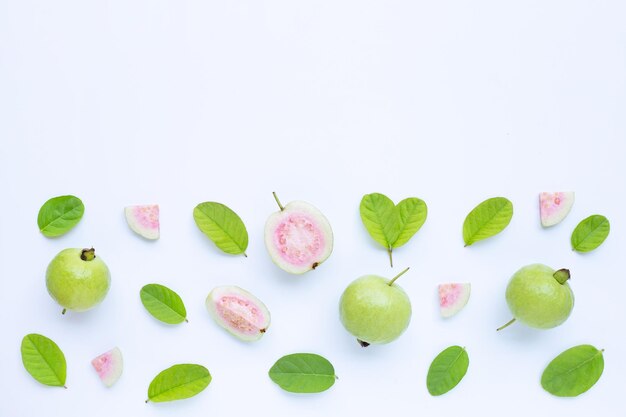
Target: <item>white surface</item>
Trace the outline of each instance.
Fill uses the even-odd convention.
[[[0,0],[0,174],[3,205],[0,217],[0,304],[4,312],[0,350],[0,416],[80,416],[241,415],[257,411],[264,415],[439,415],[476,414],[602,416],[623,415],[625,361],[623,252],[626,115],[626,4],[621,1],[530,1],[514,3],[498,1],[313,1],[108,1],[104,2]],[[413,268],[400,282],[412,299],[415,314],[407,332],[393,344],[361,349],[338,323],[338,297],[350,281],[365,273],[391,275],[406,265]],[[263,222],[276,207],[270,192],[277,191],[284,204],[295,199],[309,200],[327,215],[335,232],[335,251],[321,268],[302,277],[287,276],[272,264],[263,246]],[[531,261],[572,269],[576,306],[570,319],[556,330],[536,331],[517,325],[497,334],[495,328],[510,319],[503,294],[509,275]],[[62,248],[91,245],[110,266],[114,282],[107,300],[91,313],[62,315],[45,290],[44,275],[48,261]],[[395,253],[396,269],[389,269],[386,253],[367,236],[357,211],[363,193],[384,192],[396,201],[412,195],[426,200],[429,219],[412,241]],[[241,344],[213,323],[204,308],[204,297],[218,284],[238,284],[263,299],[272,312],[273,324],[260,343]],[[538,379],[549,360],[567,347],[587,342],[605,349],[606,372],[594,389],[575,399],[558,399],[542,391]],[[320,395],[301,396],[284,393],[267,378],[268,368],[282,355],[301,351],[318,352],[332,361],[340,378],[332,389]],[[224,256],[195,227],[191,209],[201,201],[224,202],[241,215],[250,232],[249,258]],[[215,378],[207,390],[193,399],[167,404],[144,404],[149,381],[162,369],[183,361],[205,364]],[[50,336],[64,350],[68,363],[67,391],[40,386],[22,368],[19,350],[21,338],[32,331]],[[465,249],[460,235],[463,218],[478,202],[500,194],[514,201],[515,216],[504,234]],[[428,394],[424,382],[431,359],[450,343],[467,346],[471,362],[467,376],[455,390],[437,399]],[[69,193],[79,196],[87,207],[81,223],[67,235],[51,241],[38,234],[36,212],[46,198]],[[141,285],[156,281],[177,290],[187,304],[190,324],[175,327],[162,326],[145,313],[138,296]],[[569,235],[579,220],[596,212],[609,217],[612,233],[597,251],[583,256],[569,250]],[[124,205],[160,203],[163,234],[158,242],[143,241],[124,224]],[[564,223],[543,231],[538,222],[539,191],[576,190],[576,203]],[[464,310],[449,320],[438,318],[436,284],[449,281],[471,281],[472,297]],[[88,361],[114,346],[120,346],[126,362],[123,376],[113,388],[105,389]]]

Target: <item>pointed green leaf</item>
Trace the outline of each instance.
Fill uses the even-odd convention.
[[[199,229],[215,243],[218,248],[227,253],[235,255],[240,254],[245,254],[248,244],[248,234],[245,226],[242,220],[236,213],[226,206],[220,203],[214,202],[205,202],[197,205],[194,209],[193,213],[194,219]]]
[[[418,198],[413,197],[402,200],[397,206],[400,216],[400,232],[396,240],[392,243],[392,247],[396,248],[401,246],[408,242],[422,226],[425,222],[427,217],[427,207],[425,202]]]
[[[158,284],[147,284],[140,290],[140,297],[143,305],[150,314],[158,320],[168,324],[177,324],[186,321],[186,309],[182,300],[178,294],[165,286]]]
[[[326,359],[319,355],[308,353],[297,353],[284,356],[273,365],[269,371],[269,377],[285,391],[296,393],[318,393],[327,390],[335,383],[336,377],[333,365]]]
[[[204,366],[193,364],[179,364],[166,369],[158,374],[151,382],[148,389],[148,401],[157,402],[164,402],[184,399],[192,397],[204,390],[211,382],[212,378],[208,370]]]
[[[66,195],[52,198],[46,201],[40,209],[38,215],[37,223],[41,233],[47,237],[55,237],[63,235],[73,228],[81,219],[84,213],[84,205],[80,199],[71,195]]]
[[[380,193],[372,193],[364,196],[361,201],[360,206],[360,213],[363,223],[371,237],[384,247],[389,249],[397,239],[400,233],[400,229],[401,223],[400,214],[392,200]]]
[[[510,222],[513,215],[513,205],[508,199],[501,197],[496,197],[485,200],[473,209],[467,216],[463,225],[463,237],[466,246],[495,235],[499,233],[507,227]]]
[[[66,361],[63,353],[55,342],[45,336],[38,334],[28,334],[23,339],[21,345],[21,351],[22,361],[25,368],[36,380],[45,385],[64,387],[66,380]]]
[[[588,252],[593,250],[600,246],[608,236],[610,229],[610,224],[607,218],[601,215],[592,215],[581,221],[572,233],[571,240],[572,247],[575,251],[582,252]]]
[[[451,390],[462,380],[466,373],[469,365],[469,358],[465,349],[459,346],[450,346],[441,352],[431,363],[427,376],[427,388],[430,394],[434,396],[438,396],[446,393]]]
[[[599,379],[603,373],[604,365],[603,352],[590,345],[579,345],[566,350],[560,354],[548,364],[541,377],[541,385],[548,392],[556,396],[565,397],[572,397],[580,395],[590,389]]]

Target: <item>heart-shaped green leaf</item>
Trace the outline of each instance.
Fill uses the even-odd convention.
[[[297,353],[284,356],[273,365],[269,371],[269,377],[285,391],[296,393],[318,393],[327,390],[335,383],[336,377],[333,365],[326,359],[320,355],[308,353]]]
[[[193,214],[196,224],[201,231],[215,243],[217,247],[226,253],[235,255],[242,254],[246,256],[245,251],[248,245],[248,234],[245,226],[242,220],[236,213],[226,206],[220,203],[214,202],[204,202],[197,205],[194,209]]]
[[[423,225],[427,216],[427,207],[424,201],[415,197],[404,199],[396,206],[391,199],[381,193],[372,193],[364,195],[360,204],[360,213],[362,221],[368,232],[373,239],[387,249],[392,267],[392,250],[407,243]]]
[[[580,395],[590,389],[599,379],[603,373],[604,365],[604,361],[602,351],[590,345],[579,345],[566,350],[560,354],[550,362],[544,371],[541,378],[541,385],[548,392],[556,396],[565,397],[572,397]]]
[[[513,215],[513,205],[509,200],[503,197],[494,197],[484,201],[474,208],[467,216],[463,225],[463,238],[466,246],[495,235],[499,233],[507,227],[510,222]]]
[[[580,252],[588,252],[593,250],[600,246],[608,236],[610,229],[610,224],[607,218],[601,215],[592,215],[581,221],[574,230],[571,237],[571,245],[574,250]]]
[[[52,198],[46,201],[40,209],[38,215],[37,223],[41,233],[47,237],[55,237],[63,235],[73,228],[81,219],[84,213],[84,205],[80,199],[71,195],[66,195]]]
[[[438,396],[446,393],[451,390],[462,380],[466,373],[469,365],[469,358],[465,349],[459,346],[450,346],[437,355],[430,365],[427,376],[427,388],[430,394],[434,396]]]
[[[178,400],[189,398],[195,396],[206,388],[212,380],[210,373],[204,366],[193,364],[179,364],[166,369],[158,374],[149,385],[148,392],[148,401],[157,402],[162,402]]]
[[[182,300],[178,294],[165,286],[158,284],[147,284],[140,290],[140,296],[142,303],[146,309],[152,316],[161,321],[168,324],[177,324],[186,321],[186,309]]]
[[[25,368],[36,380],[45,385],[64,387],[66,380],[66,361],[63,353],[55,342],[45,336],[38,334],[28,334],[23,339],[21,345],[21,351],[22,361]]]

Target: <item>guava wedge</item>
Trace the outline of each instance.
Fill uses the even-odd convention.
[[[316,268],[328,258],[332,252],[333,246],[333,235],[331,227],[325,216],[314,206],[304,201],[293,201],[283,207],[274,192],[275,199],[281,210],[269,216],[265,226],[265,244],[273,262],[282,269],[289,273],[296,274],[302,274]]]
[[[121,376],[123,369],[123,361],[122,354],[119,348],[115,347],[109,351],[98,356],[91,361],[91,363],[101,380],[107,387],[111,387]]]
[[[446,283],[438,285],[438,290],[440,305],[440,310],[441,316],[445,318],[453,316],[465,307],[469,299],[471,290],[471,283]]]
[[[216,323],[233,335],[241,340],[249,342],[259,340],[266,332],[270,324],[271,319],[270,314],[266,306],[256,297],[247,291],[237,286],[218,286],[211,291],[207,297],[205,302],[207,310]]]
[[[553,226],[561,222],[569,213],[574,203],[574,192],[543,192],[539,194],[540,206],[540,219],[543,227],[548,227]]]
[[[143,237],[150,240],[154,240],[159,239],[160,235],[159,210],[159,205],[137,205],[125,207],[125,215],[128,225],[134,232]]]

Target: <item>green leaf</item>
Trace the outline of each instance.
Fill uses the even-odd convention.
[[[22,361],[25,368],[36,380],[45,385],[64,387],[66,380],[66,361],[63,353],[55,342],[45,336],[38,334],[28,334],[22,339],[21,348]]]
[[[542,374],[541,383],[542,387],[548,392],[556,396],[563,397],[572,397],[580,395],[590,389],[599,379],[603,373],[604,365],[603,352],[590,345],[579,345],[566,350],[560,354],[550,362]]]
[[[438,396],[446,393],[451,390],[462,380],[466,373],[469,365],[469,358],[465,349],[459,346],[450,346],[441,352],[431,363],[427,376],[427,387],[430,394],[434,396]]]
[[[297,353],[284,356],[273,365],[269,371],[269,377],[285,391],[296,393],[316,393],[324,391],[328,389],[335,383],[336,377],[333,365],[326,359],[320,355],[308,353]]]
[[[186,321],[186,309],[182,300],[178,294],[165,286],[158,284],[147,284],[140,290],[140,297],[143,305],[150,314],[158,320],[168,324],[177,324]]]
[[[204,390],[211,382],[212,378],[208,370],[204,366],[193,364],[179,364],[166,369],[158,374],[152,381],[148,389],[148,401],[157,402],[164,402],[184,399],[192,397]]]
[[[581,252],[588,252],[593,250],[602,244],[607,237],[610,231],[610,224],[607,218],[601,215],[592,215],[581,221],[574,230],[571,237],[572,248],[576,251]]]
[[[214,202],[205,202],[197,205],[194,209],[193,214],[195,222],[199,229],[215,243],[218,248],[227,253],[235,255],[242,254],[246,257],[245,251],[248,245],[248,234],[245,226],[242,220],[236,213],[226,206],[220,203]]]
[[[66,195],[52,198],[46,201],[40,209],[38,215],[37,223],[41,233],[45,236],[50,237],[55,237],[63,235],[73,228],[81,219],[84,213],[84,205],[80,199],[71,195]]]
[[[403,200],[396,206],[391,199],[384,195],[379,193],[373,193],[364,195],[360,204],[360,213],[362,221],[368,232],[373,239],[388,250],[391,264],[391,257],[392,249],[399,247],[407,243],[423,225],[427,216],[427,208],[424,201],[414,197]]]
[[[513,215],[513,205],[509,200],[503,197],[494,197],[484,201],[474,208],[467,216],[463,225],[463,237],[466,246],[495,235],[499,233],[507,227],[510,222]]]

